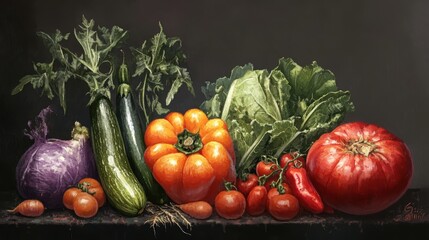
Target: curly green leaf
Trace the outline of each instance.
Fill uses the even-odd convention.
[[[150,122],[151,114],[164,114],[169,111],[167,107],[172,101],[182,85],[186,85],[189,92],[193,95],[195,95],[190,76],[188,70],[182,66],[186,58],[181,49],[182,45],[180,39],[176,38],[169,38],[164,34],[162,25],[159,23],[160,32],[154,35],[150,41],[144,41],[140,48],[131,48],[136,61],[136,68],[133,76],[142,78],[137,87],[139,94],[139,104],[143,111],[146,125]],[[164,101],[161,96],[166,96]]]

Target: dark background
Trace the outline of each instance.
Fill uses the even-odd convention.
[[[51,103],[28,85],[20,95],[11,96],[10,92],[22,76],[32,73],[32,62],[47,61],[47,52],[35,35],[36,31],[54,32],[57,28],[65,32],[72,32],[74,27],[81,23],[82,14],[96,20],[96,24],[106,26],[118,25],[129,31],[128,44],[137,46],[158,32],[158,22],[162,22],[166,36],[177,36],[181,38],[196,92],[196,98],[188,96],[187,91],[181,91],[171,106],[172,110],[183,111],[191,107],[198,107],[204,98],[200,90],[205,81],[212,81],[229,74],[232,67],[250,62],[258,69],[273,69],[280,57],[291,57],[301,65],[308,65],[315,59],[321,66],[334,72],[340,89],[350,90],[357,111],[347,116],[346,121],[363,121],[381,125],[405,141],[409,147],[414,158],[415,170],[412,186],[416,188],[429,187],[428,175],[429,165],[426,154],[429,116],[429,83],[428,79],[429,51],[429,1],[410,0],[404,1],[292,1],[288,0],[266,1],[146,1],[131,0],[118,1],[107,1],[7,0],[0,5],[0,174],[0,190],[15,190],[14,171],[19,158],[32,143],[22,134],[28,120],[33,119],[41,109]],[[86,125],[90,124],[87,107],[86,84],[71,80],[67,86],[68,113],[64,115],[56,99],[52,103],[56,112],[49,118],[50,137],[68,139],[74,121],[78,120]]]

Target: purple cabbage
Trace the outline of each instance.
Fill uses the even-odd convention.
[[[25,130],[25,135],[34,140],[34,144],[25,152],[19,161],[16,170],[17,189],[20,195],[25,199],[37,199],[43,202],[45,206],[50,209],[60,208],[63,206],[62,201],[63,194],[68,187],[75,185],[83,178],[88,177],[96,178],[96,168],[88,132],[87,128],[76,122],[72,132],[72,140],[47,139],[48,129],[46,123],[46,117],[52,110],[48,107],[41,111],[35,119],[34,124],[28,121],[29,130]]]

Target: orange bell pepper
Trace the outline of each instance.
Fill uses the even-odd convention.
[[[216,194],[222,190],[224,181],[228,181],[232,182],[236,179],[234,146],[226,124],[222,119],[217,118],[209,120],[205,113],[198,109],[190,109],[184,114],[176,112],[171,112],[164,118],[154,120],[147,126],[144,137],[147,148],[144,154],[145,161],[152,172],[155,179],[163,188],[172,201],[179,204],[202,200],[213,203]]]

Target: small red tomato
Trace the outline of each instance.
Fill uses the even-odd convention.
[[[252,174],[247,174],[245,177],[245,179],[243,179],[239,177],[237,179],[236,184],[238,191],[239,191],[244,194],[243,195],[247,197],[247,196],[252,189],[254,187],[258,185],[258,176],[255,174],[250,173]]]
[[[289,153],[285,154],[282,155],[279,162],[280,166],[280,167],[284,168],[285,166],[295,160],[296,163],[297,161],[297,164],[301,164],[303,166],[300,166],[305,168],[305,160],[303,156],[297,156],[298,153],[294,152],[293,153]]]
[[[220,216],[226,219],[236,219],[240,218],[244,214],[246,207],[246,200],[243,194],[240,192],[236,190],[225,190],[218,193],[215,199],[215,209],[219,216]]]
[[[98,211],[98,203],[96,199],[91,195],[85,192],[82,192],[77,195],[73,204],[73,208],[76,215],[83,218],[90,218],[96,215]]]
[[[90,194],[97,200],[99,208],[100,207],[101,207],[105,204],[106,198],[105,192],[104,191],[101,185],[96,179],[90,178],[85,178],[81,180],[80,180],[78,185],[81,190]]]
[[[282,194],[274,196],[269,200],[268,208],[268,211],[272,217],[276,219],[277,220],[284,221],[293,219],[298,213],[299,211],[299,206],[298,199],[292,195],[290,194]]]
[[[268,210],[268,205],[270,200],[273,196],[280,195],[279,190],[278,192],[278,187],[274,187],[276,188],[270,188],[270,189],[267,194],[267,198],[266,207]],[[282,194],[291,194],[292,192],[291,188],[290,187],[287,183],[282,183],[282,188],[281,186],[282,192]]]
[[[73,204],[75,200],[77,195],[82,192],[80,189],[73,187],[71,187],[66,190],[63,195],[63,202],[64,206],[68,209],[73,210]]]
[[[291,190],[290,186],[286,183],[282,183],[282,187],[280,188],[282,188],[281,192],[282,192],[281,194],[286,194],[286,193],[290,194],[292,193]],[[270,188],[270,190],[268,192],[268,198],[273,197],[271,196],[279,195],[278,187],[273,187],[275,188]]]
[[[278,165],[275,163],[271,162],[259,161],[256,166],[256,174],[259,176],[267,175],[266,176],[270,175],[270,174],[278,169]],[[271,176],[278,176],[278,174],[274,174]]]
[[[254,216],[258,216],[264,213],[266,207],[267,197],[268,194],[266,188],[263,186],[255,186],[250,192],[247,197],[246,207],[246,211],[249,215]]]
[[[79,184],[81,184],[88,187],[101,187],[101,185],[98,180],[97,180],[93,178],[84,178],[79,181]]]

